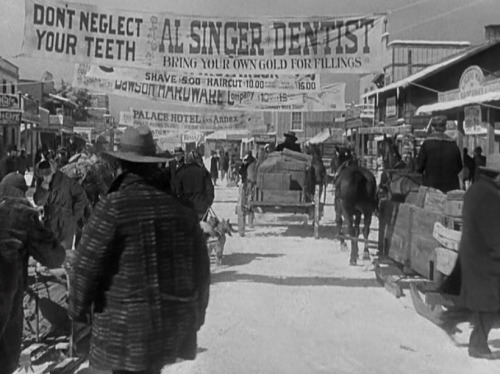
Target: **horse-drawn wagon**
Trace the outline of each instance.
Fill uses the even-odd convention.
[[[318,237],[319,223],[323,210],[324,204],[320,202],[320,193],[323,186],[316,182],[313,157],[309,155],[296,152],[286,149],[282,152],[273,152],[267,155],[265,160],[257,160],[254,166],[255,170],[252,177],[249,175],[247,183],[240,185],[237,208],[238,222],[238,229],[240,236],[244,236],[247,220],[249,225],[253,227],[256,215],[292,215],[296,218],[300,218],[305,223],[312,219],[314,227],[314,236]],[[286,222],[285,218],[280,216],[282,222]]]

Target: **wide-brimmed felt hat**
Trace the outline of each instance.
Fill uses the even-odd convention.
[[[489,172],[497,174],[500,174],[500,154],[496,153],[488,156],[486,160],[486,165],[484,166],[479,166],[480,169]]]
[[[287,137],[293,138],[294,140],[298,140],[294,131],[289,131],[285,133],[284,136]]]
[[[119,151],[108,151],[104,153],[121,160],[137,163],[160,163],[167,162],[166,158],[157,156],[156,151],[156,146],[150,129],[146,126],[141,126],[136,128],[132,127],[127,127],[121,136]]]
[[[178,146],[177,145],[174,149],[174,153],[185,153],[182,147]]]

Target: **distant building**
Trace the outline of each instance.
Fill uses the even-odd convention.
[[[18,145],[20,129],[20,114],[13,114],[12,111],[20,112],[20,108],[7,108],[2,105],[0,117],[0,123],[1,127],[0,136],[1,148],[0,152],[4,152],[7,145]],[[3,95],[17,95],[17,88],[19,80],[19,68],[4,58],[0,57],[0,93]],[[18,103],[20,107],[20,100],[18,97]]]

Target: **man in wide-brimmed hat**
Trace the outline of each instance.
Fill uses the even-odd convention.
[[[69,311],[74,320],[85,321],[92,305],[94,310],[90,356],[90,365],[96,369],[124,372],[160,373],[163,365],[175,362],[176,358],[194,359],[197,351],[197,332],[203,324],[208,300],[210,268],[206,244],[203,240],[197,213],[184,205],[165,191],[155,178],[160,172],[159,165],[167,160],[156,155],[156,147],[150,130],[146,127],[128,128],[123,133],[119,150],[107,153],[118,161],[120,173],[114,181],[107,196],[97,204],[77,249],[71,280]]]
[[[58,267],[63,263],[65,256],[64,248],[59,244],[52,232],[43,226],[38,216],[38,212],[25,197],[25,193],[28,188],[24,176],[16,172],[12,172],[3,178],[0,184],[0,320],[0,373],[13,373],[18,366],[21,349],[23,324],[23,300],[27,279],[28,258],[31,256],[43,265],[51,268]]]
[[[289,131],[284,134],[285,138],[284,142],[281,143],[276,146],[276,151],[281,152],[285,148],[293,151],[300,152],[301,152],[301,150],[300,145],[295,142],[298,140],[294,131]]]
[[[33,198],[36,205],[40,207],[44,207],[44,217],[45,225],[52,230],[65,249],[72,249],[76,229],[78,220],[83,217],[84,211],[88,202],[86,194],[83,188],[76,180],[69,177],[57,169],[57,163],[53,160],[43,160],[37,166],[37,172],[38,178],[35,191]]]
[[[462,169],[462,159],[460,151],[454,139],[445,134],[447,122],[447,118],[443,115],[432,117],[431,122],[433,133],[425,139],[421,147],[417,159],[416,171],[423,174],[423,185],[438,189],[445,193],[460,188],[459,175]]]
[[[459,255],[455,268],[442,286],[442,292],[459,295],[460,305],[474,312],[473,323],[474,327],[469,340],[469,355],[478,358],[494,358],[488,345],[488,335],[500,313],[500,169],[500,155],[495,155],[488,159],[486,167],[480,167],[480,178],[465,192],[462,214],[463,219],[462,234],[459,249]]]

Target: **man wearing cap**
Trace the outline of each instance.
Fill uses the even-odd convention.
[[[69,307],[70,315],[76,320],[84,322],[93,307],[90,365],[95,369],[122,372],[160,373],[163,365],[175,362],[176,358],[195,359],[197,351],[197,332],[204,322],[209,293],[210,267],[206,244],[203,238],[196,212],[188,208],[164,190],[156,178],[161,174],[159,165],[167,160],[156,156],[156,148],[151,131],[145,126],[135,128],[129,127],[123,133],[119,150],[107,153],[118,161],[120,174],[114,181],[106,198],[98,203],[77,248],[71,280]]]
[[[52,268],[60,267],[65,258],[65,252],[51,231],[44,227],[39,218],[39,213],[24,196],[28,188],[25,179],[21,174],[14,172],[4,177],[0,185],[0,326],[0,373],[13,373],[18,366],[21,349],[23,324],[23,298],[27,283],[28,261],[30,256],[43,265]]]
[[[285,138],[284,142],[281,143],[277,145],[275,150],[279,152],[282,152],[284,148],[297,152],[301,152],[301,150],[300,145],[295,142],[299,139],[296,136],[294,131],[288,131],[288,132],[284,134]]]
[[[473,180],[474,182],[479,180],[480,172],[482,166],[483,168],[486,164],[486,157],[482,155],[482,147],[478,146],[474,149],[473,153],[474,171]]]
[[[83,216],[85,208],[88,202],[85,190],[76,180],[69,177],[59,170],[57,168],[55,161],[51,160],[43,160],[37,166],[39,177],[33,198],[36,205],[44,208],[44,218],[46,226],[52,230],[65,249],[72,249],[77,223]]]
[[[459,178],[459,174],[462,169],[462,158],[458,146],[454,140],[445,134],[447,119],[445,116],[434,116],[431,121],[433,132],[423,143],[417,158],[417,162],[416,171],[423,174],[423,185],[429,187],[438,189],[445,193],[460,188]]]

